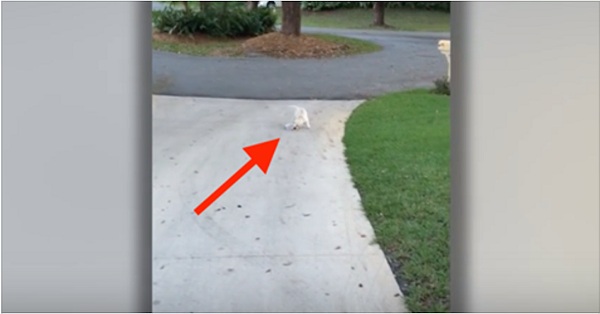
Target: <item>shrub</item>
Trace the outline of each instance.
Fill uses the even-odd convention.
[[[303,1],[302,6],[303,10],[312,11],[322,11],[340,9],[362,8],[363,9],[372,8],[373,2],[340,2],[318,1]],[[439,11],[446,12],[450,12],[450,2],[386,2],[386,8],[401,8],[425,10]]]
[[[161,32],[176,33],[180,34],[185,33],[192,33],[196,31],[197,25],[194,25],[193,21],[198,21],[198,17],[193,15],[195,14],[189,11],[177,10],[169,7],[162,11],[157,11],[153,12],[153,22],[154,28]]]
[[[319,1],[302,1],[302,9],[309,11],[323,11],[339,9],[348,8],[358,8],[358,2],[341,2]]]
[[[275,25],[277,17],[272,11],[266,8],[258,8],[254,10],[247,10],[242,7],[235,7],[224,10],[220,7],[212,6],[205,11],[188,10],[188,11],[175,9],[169,7],[163,10],[153,14],[153,23],[155,28],[160,32],[166,32],[172,34],[186,35],[200,33],[216,37],[238,37],[257,36],[272,31]]]
[[[224,3],[222,2],[205,1],[201,3],[200,1],[185,1],[190,9],[195,10],[200,10],[202,6],[208,8],[222,8]],[[172,8],[177,9],[184,9],[185,7],[183,4],[184,1],[156,1],[164,4]],[[227,1],[227,8],[240,7],[246,7],[246,1]]]
[[[434,81],[435,87],[432,91],[433,93],[437,94],[450,95],[450,82],[448,78],[449,77],[444,76],[443,78],[438,79]]]
[[[422,10],[439,11],[446,12],[450,12],[450,2],[387,2],[386,7],[391,8],[402,8]]]

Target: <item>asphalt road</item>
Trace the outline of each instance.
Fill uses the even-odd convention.
[[[406,312],[402,294],[381,249],[372,243],[374,232],[362,209],[359,194],[354,188],[345,162],[342,140],[345,120],[361,101],[270,101],[154,96],[153,106],[153,312]],[[192,210],[250,159],[241,148],[280,137],[279,144],[266,175],[255,167],[198,217]],[[293,115],[291,104],[305,106],[311,118],[311,130],[287,131],[283,126]]]
[[[433,80],[440,78],[446,74],[447,64],[444,57],[437,49],[437,40],[450,38],[448,33],[422,33],[368,30],[346,30],[311,28],[306,27],[302,30],[307,33],[327,33],[368,40],[383,46],[383,50],[375,53],[334,59],[315,59],[287,60],[262,57],[229,58],[199,57],[166,52],[153,51],[153,82],[155,94],[166,95],[253,99],[322,99],[326,100],[363,99],[388,92],[411,88],[433,86]]]

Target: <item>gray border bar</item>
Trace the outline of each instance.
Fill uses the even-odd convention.
[[[2,197],[2,311],[7,312],[151,312],[151,17],[150,2],[2,2]]]
[[[599,120],[600,116],[600,4],[596,2],[461,2],[452,6],[452,150],[452,209],[451,278],[452,310],[463,312],[600,312],[599,296],[600,238],[599,162],[600,140]]]

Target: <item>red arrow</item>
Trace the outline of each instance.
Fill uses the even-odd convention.
[[[243,176],[256,165],[266,174],[279,142],[279,138],[246,147],[242,149],[249,155],[250,160],[245,164],[197,207],[194,211],[198,216],[218,198],[225,192]]]

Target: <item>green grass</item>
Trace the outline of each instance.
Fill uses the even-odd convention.
[[[163,34],[158,34],[154,33],[152,45],[155,50],[165,51],[178,53],[197,56],[215,56],[238,57],[243,56],[244,52],[241,46],[245,39],[212,38],[204,37],[194,40],[189,37]],[[326,41],[338,44],[345,44],[349,48],[344,52],[344,56],[369,53],[379,51],[382,47],[374,43],[368,41],[327,34],[312,34],[309,36],[317,37]]]
[[[349,47],[345,54],[346,55],[351,55],[371,53],[373,52],[380,51],[382,47],[372,42],[363,40],[334,35],[328,34],[310,34],[310,36],[319,38],[326,41],[338,44],[344,44]]]
[[[155,36],[152,42],[152,46],[154,50],[165,51],[197,56],[225,56],[234,57],[243,55],[243,50],[241,49],[242,39],[232,39],[210,38],[200,41],[175,40],[178,39],[184,39],[184,36],[173,36],[173,39],[166,39],[166,35],[162,35],[159,39]]]
[[[375,230],[377,241],[388,256],[402,265],[397,273],[408,285],[408,293],[405,299],[410,312],[449,312],[449,216],[450,194],[449,161],[450,151],[449,96],[437,95],[425,90],[418,90],[390,94],[367,101],[353,112],[346,125],[344,141],[348,163],[355,185],[361,196],[365,212]]]
[[[450,13],[432,11],[388,8],[385,12],[385,23],[390,26],[389,30],[412,31],[450,32]],[[373,13],[371,9],[339,9],[337,10],[317,12],[302,11],[302,26],[330,28],[361,29],[372,29]],[[278,24],[281,24],[281,11],[279,8],[278,13]]]

